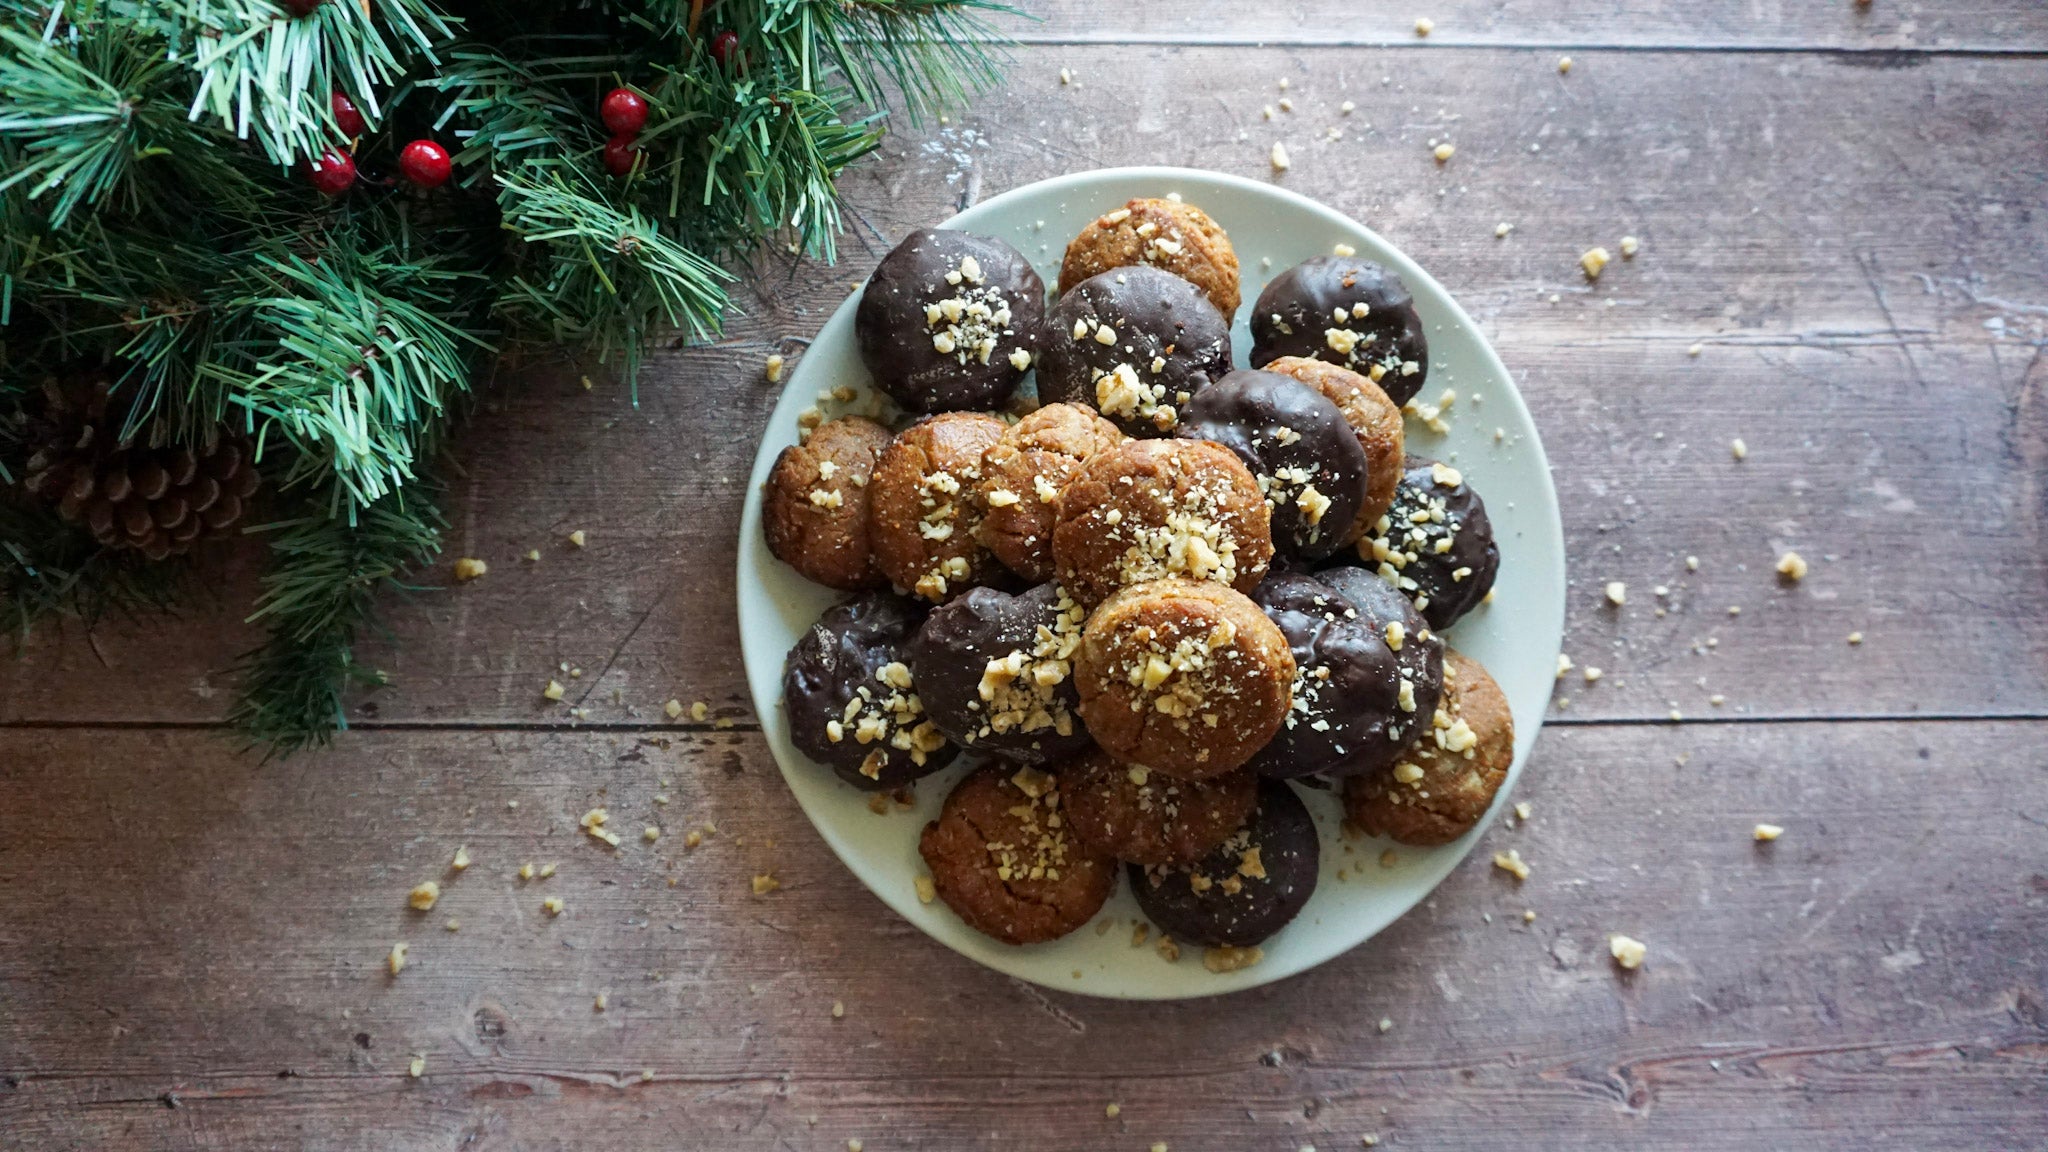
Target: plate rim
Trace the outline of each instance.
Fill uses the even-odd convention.
[[[1420,866],[1430,872],[1412,896],[1343,946],[1325,950],[1284,971],[1259,965],[1217,977],[1212,983],[1189,990],[1161,986],[1135,991],[1057,983],[1001,963],[1002,957],[1054,946],[1059,942],[983,954],[924,925],[911,910],[915,897],[872,881],[855,861],[862,857],[814,807],[797,783],[783,745],[788,743],[780,692],[763,699],[742,641],[740,655],[749,695],[772,758],[798,807],[841,864],[876,898],[926,937],[1003,976],[1060,991],[1108,999],[1172,1002],[1241,992],[1308,972],[1366,943],[1421,903],[1470,855],[1487,826],[1505,804],[1532,752],[1548,710],[1539,710],[1529,725],[1517,717],[1515,758],[1487,814],[1459,839],[1435,848]],[[1566,563],[1562,516],[1549,461],[1532,413],[1494,345],[1448,289],[1402,249],[1358,220],[1292,189],[1228,173],[1173,166],[1124,166],[1071,172],[1019,185],[955,213],[932,228],[967,228],[1016,200],[1119,182],[1220,186],[1254,198],[1278,199],[1338,230],[1363,234],[1386,255],[1404,282],[1426,284],[1450,311],[1434,320],[1454,323],[1473,337],[1489,371],[1508,388],[1528,418],[1529,434],[1519,448],[1530,455],[1547,497],[1537,529],[1554,544],[1548,574],[1557,590],[1555,649],[1562,651]],[[755,556],[748,543],[760,537],[760,492],[777,454],[763,452],[784,397],[779,395],[758,443],[743,502],[735,565],[735,610],[742,637],[749,619],[747,584]],[[856,291],[833,310],[810,343],[814,348],[835,325],[848,326],[862,294]],[[784,396],[796,386],[802,360],[784,383]],[[792,746],[787,750],[808,769],[816,770]],[[781,669],[779,660],[773,678],[779,686]]]

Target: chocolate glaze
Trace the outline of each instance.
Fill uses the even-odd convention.
[[[1402,647],[1392,652],[1399,676],[1410,683],[1414,710],[1399,709],[1388,728],[1385,749],[1368,743],[1329,776],[1349,776],[1392,764],[1400,750],[1428,731],[1442,694],[1445,644],[1402,592],[1361,567],[1343,565],[1327,568],[1316,574],[1320,581],[1348,601],[1367,630],[1386,640],[1390,624],[1398,624]]]
[[[1258,368],[1283,355],[1315,358],[1369,375],[1375,365],[1384,370],[1375,380],[1396,404],[1404,404],[1422,388],[1427,372],[1427,341],[1410,294],[1398,276],[1377,263],[1352,257],[1316,257],[1282,273],[1263,289],[1249,319],[1254,341],[1249,363]],[[1362,303],[1368,310],[1362,317],[1355,311]]]
[[[1072,672],[1072,651],[1077,647],[1085,614],[1052,582],[1013,596],[988,587],[974,589],[931,612],[908,647],[908,657],[926,713],[949,737],[970,749],[992,753],[1021,764],[1041,765],[1063,760],[1093,744],[1077,711],[1079,699]],[[1012,677],[991,674],[991,661],[1014,660],[1020,665]],[[1057,683],[1040,683],[1041,671],[1046,679],[1059,675]]]
[[[1182,942],[1216,946],[1252,946],[1270,937],[1290,922],[1307,902],[1317,885],[1319,862],[1319,834],[1305,805],[1287,784],[1271,779],[1259,780],[1258,807],[1246,825],[1198,863],[1188,868],[1129,866],[1133,892],[1142,910],[1158,929]],[[1196,892],[1195,875],[1207,882]]]
[[[878,590],[829,608],[795,645],[786,658],[784,676],[785,705],[792,741],[806,756],[831,768],[841,779],[867,792],[894,789],[945,767],[958,752],[914,706],[915,684],[892,684],[882,676],[889,665],[901,665],[908,680],[903,651],[924,618],[922,606],[906,598]],[[863,718],[886,726],[877,737],[864,741],[859,737]],[[849,718],[846,706],[857,698],[861,701]],[[869,756],[878,752],[882,759],[870,764]],[[840,739],[830,738],[835,723]],[[899,735],[911,746],[898,746]]]
[[[989,410],[1000,407],[1022,380],[1031,362],[1019,366],[1011,359],[1020,351],[1035,358],[1045,296],[1044,283],[1021,254],[1003,241],[951,230],[917,230],[883,258],[865,288],[855,315],[855,331],[862,359],[878,386],[909,411]]]
[[[1252,370],[1233,372],[1199,394],[1183,408],[1176,436],[1217,442],[1232,450],[1255,476],[1271,510],[1271,533],[1277,552],[1313,559],[1328,557],[1340,548],[1367,494],[1368,461],[1353,429],[1335,404],[1319,390],[1282,374]],[[1301,505],[1301,498],[1311,489],[1327,501],[1312,517]]]
[[[1388,516],[1358,543],[1359,560],[1409,596],[1434,630],[1445,630],[1481,602],[1494,583],[1499,564],[1499,552],[1482,499],[1462,479],[1462,475],[1436,461],[1411,455],[1406,458],[1403,475]],[[1439,542],[1447,537],[1452,541],[1448,551],[1438,551]],[[1444,484],[1437,473],[1442,468],[1442,479],[1456,478],[1456,484]],[[1428,519],[1416,520],[1417,511],[1428,512]]]
[[[1348,598],[1314,576],[1295,574],[1267,578],[1252,597],[1287,637],[1297,668],[1291,709],[1281,729],[1248,765],[1265,776],[1290,779],[1318,773],[1348,774],[1389,764],[1414,732],[1414,714],[1399,707],[1402,672],[1386,638],[1359,614]]]
[[[1231,353],[1229,322],[1199,288],[1178,276],[1147,265],[1132,265],[1100,273],[1068,290],[1049,311],[1040,336],[1037,387],[1042,402],[1082,403],[1095,408],[1130,435],[1144,437],[1171,434],[1175,415],[1187,399],[1230,371]],[[1103,344],[1096,337],[1105,324],[1117,336],[1113,343]]]

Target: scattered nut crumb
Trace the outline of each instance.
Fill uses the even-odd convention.
[[[1503,221],[1496,225],[1494,232],[1495,238],[1506,238],[1514,229],[1514,224]]]
[[[1690,357],[1698,357],[1703,353],[1705,345],[1702,343],[1696,342],[1687,349],[1687,355]]]
[[[1333,248],[1333,254],[1339,257],[1350,257],[1356,255],[1356,249],[1352,245],[1344,243],[1336,243]]]
[[[653,825],[648,825],[643,830],[643,839],[650,843],[658,841],[662,833],[660,827]]]
[[[684,713],[684,707],[678,699],[670,699],[663,706],[664,713],[671,720],[678,719]]]
[[[602,1012],[606,1010],[608,1006],[608,993],[604,992],[600,992],[595,997],[593,1003],[593,1011]]]
[[[844,1017],[845,1013],[845,1008],[843,1001],[835,1000],[832,1005],[830,1010],[830,1014],[833,1019],[839,1019]]]
[[[430,910],[439,898],[440,888],[436,881],[428,880],[422,882],[411,889],[408,895],[408,903],[414,910],[425,911]]]
[[[1574,663],[1567,654],[1560,652],[1557,657],[1555,678],[1560,679],[1574,668]]]
[[[396,976],[406,967],[409,944],[401,941],[392,945],[387,956],[387,967],[390,975]]]
[[[461,926],[459,918],[449,918],[444,924],[444,930],[451,932],[458,932]]]
[[[1533,923],[1537,918],[1537,913],[1532,909],[1525,909],[1522,915],[1522,919],[1524,923]]]
[[[1105,1116],[1110,1119],[1115,1119],[1120,1115],[1121,1109],[1119,1103],[1111,1102],[1105,1106]]]
[[[1775,569],[1779,574],[1795,582],[1801,580],[1808,574],[1809,565],[1797,552],[1787,551],[1778,559]]]
[[[710,718],[710,707],[707,702],[700,700],[692,702],[689,708],[689,713],[693,722],[703,723]]]
[[[1492,859],[1495,867],[1512,875],[1519,881],[1526,880],[1530,874],[1530,869],[1517,850],[1511,849],[1503,853],[1496,853]]]
[[[1399,857],[1396,849],[1388,848],[1383,851],[1377,860],[1382,868],[1393,868],[1399,863]]]
[[[1605,585],[1604,592],[1606,599],[1615,606],[1626,605],[1626,584],[1621,581],[1612,581]]]
[[[535,870],[534,865],[529,862],[522,865],[518,870],[517,875],[520,880],[525,881],[529,881],[533,879],[535,875]]]
[[[931,904],[937,896],[934,882],[929,876],[919,875],[914,879],[914,886],[920,904]]]
[[[422,1078],[426,1067],[426,1061],[424,1055],[414,1055],[410,1061],[408,1067],[408,1073],[411,1078]]]
[[[559,916],[565,908],[564,902],[561,898],[551,896],[542,900],[542,907],[549,916]]]
[[[862,1140],[858,1138],[848,1138],[847,1145],[848,1152],[863,1152],[864,1145]]]
[[[558,868],[558,863],[550,862],[539,869],[538,876],[542,879],[546,879],[555,875]]]
[[[1177,963],[1181,956],[1181,949],[1178,943],[1169,936],[1161,934],[1155,945],[1155,950],[1160,957],[1170,963]]]
[[[1368,1148],[1378,1146],[1380,1142],[1378,1136],[1371,1134],[1361,1135],[1361,1145]]]
[[[537,549],[529,549],[524,558],[529,562],[538,563],[541,558],[541,552]]]
[[[1434,22],[1427,17],[1417,17],[1414,27],[1417,35],[1427,37],[1434,29]]]
[[[1291,161],[1288,153],[1283,143],[1277,141],[1273,144],[1270,154],[1271,167],[1277,172],[1286,171],[1291,167]]]
[[[701,845],[703,838],[702,833],[696,830],[692,830],[686,833],[684,840],[684,845],[687,850],[693,850]]]
[[[1263,959],[1263,950],[1257,946],[1243,947],[1207,947],[1204,954],[1204,966],[1210,972],[1220,974],[1236,971],[1256,965]]]
[[[489,566],[483,559],[464,557],[456,560],[453,566],[453,576],[459,582],[468,582],[486,574]]]
[[[1571,57],[1567,56],[1562,56],[1557,63],[1557,69],[1562,74],[1568,74],[1571,70],[1573,66],[1573,61]]]
[[[1582,254],[1579,261],[1586,277],[1590,280],[1597,280],[1606,266],[1611,262],[1611,254],[1603,247],[1595,247]]]
[[[649,1068],[641,1070],[640,1078],[642,1082],[652,1082],[655,1078],[656,1074],[653,1069]]]
[[[1349,115],[1353,113],[1356,109],[1356,105],[1353,101],[1347,100],[1340,104],[1339,108],[1340,114]]]
[[[1864,637],[1860,631],[1852,631],[1846,638],[1846,642],[1853,647],[1862,644]]]
[[[1784,832],[1783,827],[1767,823],[1757,823],[1753,829],[1753,840],[1760,842],[1769,842],[1777,840]]]
[[[1730,441],[1730,449],[1732,457],[1738,461],[1745,460],[1748,454],[1748,449],[1744,440],[1739,437]]]
[[[1072,72],[1067,68],[1061,68],[1059,75],[1059,80],[1062,85],[1071,85],[1073,81]]]
[[[457,871],[465,870],[472,863],[465,846],[459,846],[451,860],[451,867]]]
[[[1382,1017],[1378,1022],[1377,1027],[1378,1031],[1383,1034],[1391,1031],[1395,1023],[1389,1017]]]
[[[1432,153],[1437,162],[1442,163],[1446,162],[1454,155],[1456,150],[1454,145],[1448,142],[1444,142],[1436,145]]]
[[[550,679],[544,688],[542,694],[545,699],[552,701],[559,701],[565,698],[566,689],[558,680]]]
[[[1624,259],[1632,259],[1640,249],[1640,239],[1632,235],[1625,235],[1620,239],[1619,244],[1620,253]]]
[[[753,894],[757,896],[763,896],[777,890],[782,886],[780,881],[769,872],[752,876],[751,886]]]
[[[568,543],[577,548],[584,548],[587,544],[587,536],[584,530],[579,529],[570,532],[567,536]]]
[[[1625,970],[1637,970],[1646,959],[1647,947],[1643,942],[1622,934],[1613,934],[1609,936],[1610,952],[1616,963]]]
[[[777,383],[781,381],[786,363],[785,358],[779,354],[771,354],[766,359],[764,365],[764,374],[767,381],[771,383]]]
[[[1518,819],[1525,822],[1530,819],[1533,811],[1532,805],[1527,801],[1515,803],[1513,810]]]
[[[1603,670],[1596,666],[1588,666],[1583,671],[1583,678],[1586,683],[1594,683],[1599,681],[1604,675]]]

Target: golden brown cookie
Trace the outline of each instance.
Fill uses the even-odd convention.
[[[1514,758],[1514,728],[1510,706],[1498,685],[1479,663],[1447,647],[1444,654],[1442,695],[1431,730],[1420,736],[1388,770],[1352,778],[1344,789],[1347,819],[1369,835],[1385,835],[1401,843],[1425,846],[1444,844],[1464,834],[1485,816]]]
[[[1219,582],[1247,592],[1261,581],[1273,556],[1269,508],[1255,478],[1231,450],[1204,440],[1171,439],[1130,441],[1092,457],[1061,494],[1053,544],[1057,577],[1077,602],[1093,607],[1124,586],[1170,577],[1184,577]]]
[[[886,581],[875,565],[870,542],[868,485],[878,458],[893,438],[886,428],[870,420],[853,415],[820,425],[804,443],[783,449],[770,473],[762,502],[762,518],[769,551],[812,581],[851,592],[878,586]]]
[[[918,847],[940,898],[968,925],[1002,942],[1019,945],[1054,940],[1090,921],[1114,890],[1117,863],[1084,848],[1064,826],[1058,778],[1035,769],[987,766],[963,778],[946,799],[940,817],[924,828]]]
[[[984,454],[997,442],[1006,427],[1000,419],[984,413],[948,412],[922,419],[897,436],[880,457],[870,482],[870,536],[877,566],[885,577],[923,599],[940,602],[969,588],[987,583],[999,571],[993,557],[978,542],[975,531],[983,514],[979,496]]]
[[[984,512],[977,537],[1005,566],[1035,584],[1053,578],[1052,531],[1057,518],[1058,495],[1087,460],[1127,439],[1117,427],[1084,404],[1053,403],[1040,408],[1006,429],[984,458],[981,494]]]
[[[1242,766],[1275,735],[1289,710],[1296,665],[1285,636],[1250,598],[1212,581],[1169,579],[1130,586],[1104,602],[1088,619],[1074,667],[1082,717],[1100,747],[1117,758],[1188,779],[1210,779]]]
[[[1367,459],[1367,496],[1344,543],[1354,543],[1391,508],[1402,473],[1405,450],[1405,426],[1402,413],[1381,388],[1366,376],[1324,361],[1295,357],[1281,357],[1266,364],[1264,370],[1285,374],[1319,389],[1338,407],[1355,432]]]
[[[1183,865],[1197,862],[1236,831],[1251,814],[1256,802],[1256,775],[1244,769],[1210,779],[1191,782],[1117,760],[1098,750],[1091,750],[1059,767],[1064,786],[1066,822],[1078,839],[1097,853],[1140,865]]]
[[[1067,246],[1057,287],[1062,294],[1089,278],[1115,268],[1144,264],[1156,267],[1192,282],[1207,295],[1228,323],[1240,305],[1239,264],[1227,235],[1217,223],[1195,206],[1171,199],[1137,198],[1093,221]]]

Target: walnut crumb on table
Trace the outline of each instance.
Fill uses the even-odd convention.
[[[567,541],[573,546],[580,549],[587,546],[587,536],[584,530],[578,529],[567,533]]]
[[[684,711],[684,707],[679,700],[671,698],[663,706],[664,714],[671,720],[679,719]]]
[[[440,896],[440,888],[436,881],[428,880],[422,882],[411,889],[408,894],[408,903],[411,908],[421,911],[431,910]]]
[[[1644,943],[1631,937],[1616,933],[1609,936],[1610,953],[1615,962],[1623,969],[1632,971],[1638,969],[1646,959],[1647,947]]]
[[[1621,581],[1611,581],[1606,584],[1604,590],[1605,598],[1612,604],[1618,607],[1626,604],[1626,584]]]
[[[1562,74],[1568,74],[1571,70],[1573,66],[1573,61],[1571,57],[1567,56],[1563,56],[1558,60],[1557,67],[1558,71]]]
[[[456,560],[453,566],[453,576],[459,582],[467,582],[487,574],[488,566],[484,560],[471,557],[464,557]]]
[[[424,1055],[416,1055],[411,1058],[408,1067],[408,1073],[411,1078],[422,1078],[426,1067],[426,1061]]]
[[[1438,163],[1444,163],[1451,159],[1456,150],[1455,146],[1448,142],[1443,142],[1436,145],[1432,150],[1432,154]]]
[[[1800,581],[1808,574],[1809,564],[1797,552],[1787,551],[1778,560],[1775,567],[1776,572],[1794,582]]]
[[[1276,141],[1272,146],[1269,157],[1271,167],[1277,172],[1287,171],[1291,166],[1291,159],[1283,143]]]
[[[549,916],[559,916],[565,908],[564,902],[560,897],[546,897],[542,902],[543,909]]]
[[[1495,867],[1512,875],[1519,881],[1524,881],[1530,876],[1530,870],[1527,864],[1520,856],[1518,850],[1510,849],[1505,852],[1494,854],[1493,863]]]
[[[1620,253],[1624,259],[1632,259],[1640,249],[1640,239],[1632,235],[1625,235],[1620,239],[1619,244]]]
[[[450,867],[457,871],[466,870],[472,862],[465,846],[459,846],[451,860]]]
[[[1111,1102],[1105,1106],[1105,1117],[1111,1119],[1115,1119],[1120,1115],[1121,1109],[1119,1103]]]
[[[1784,830],[1781,826],[1767,823],[1757,823],[1752,830],[1753,839],[1758,842],[1771,842],[1777,840],[1783,834]]]
[[[604,992],[600,992],[595,997],[593,1003],[593,1011],[602,1012],[606,1010],[608,1006],[608,993]]]
[[[779,354],[770,354],[764,362],[764,376],[769,383],[779,383],[782,378],[786,362],[784,357]]]
[[[1415,22],[1414,28],[1416,35],[1423,37],[1430,35],[1434,28],[1434,21],[1427,17],[1418,17]]]
[[[752,893],[757,896],[763,896],[782,888],[781,882],[769,872],[752,876],[751,884]]]
[[[545,686],[542,693],[543,697],[550,701],[560,701],[565,698],[566,691],[565,686],[556,680],[550,679]]]
[[[1587,280],[1597,280],[1606,266],[1611,262],[1612,256],[1605,247],[1595,247],[1582,254],[1579,261]]]
[[[409,945],[404,942],[397,942],[392,945],[387,955],[387,967],[390,975],[396,976],[406,967]]]

